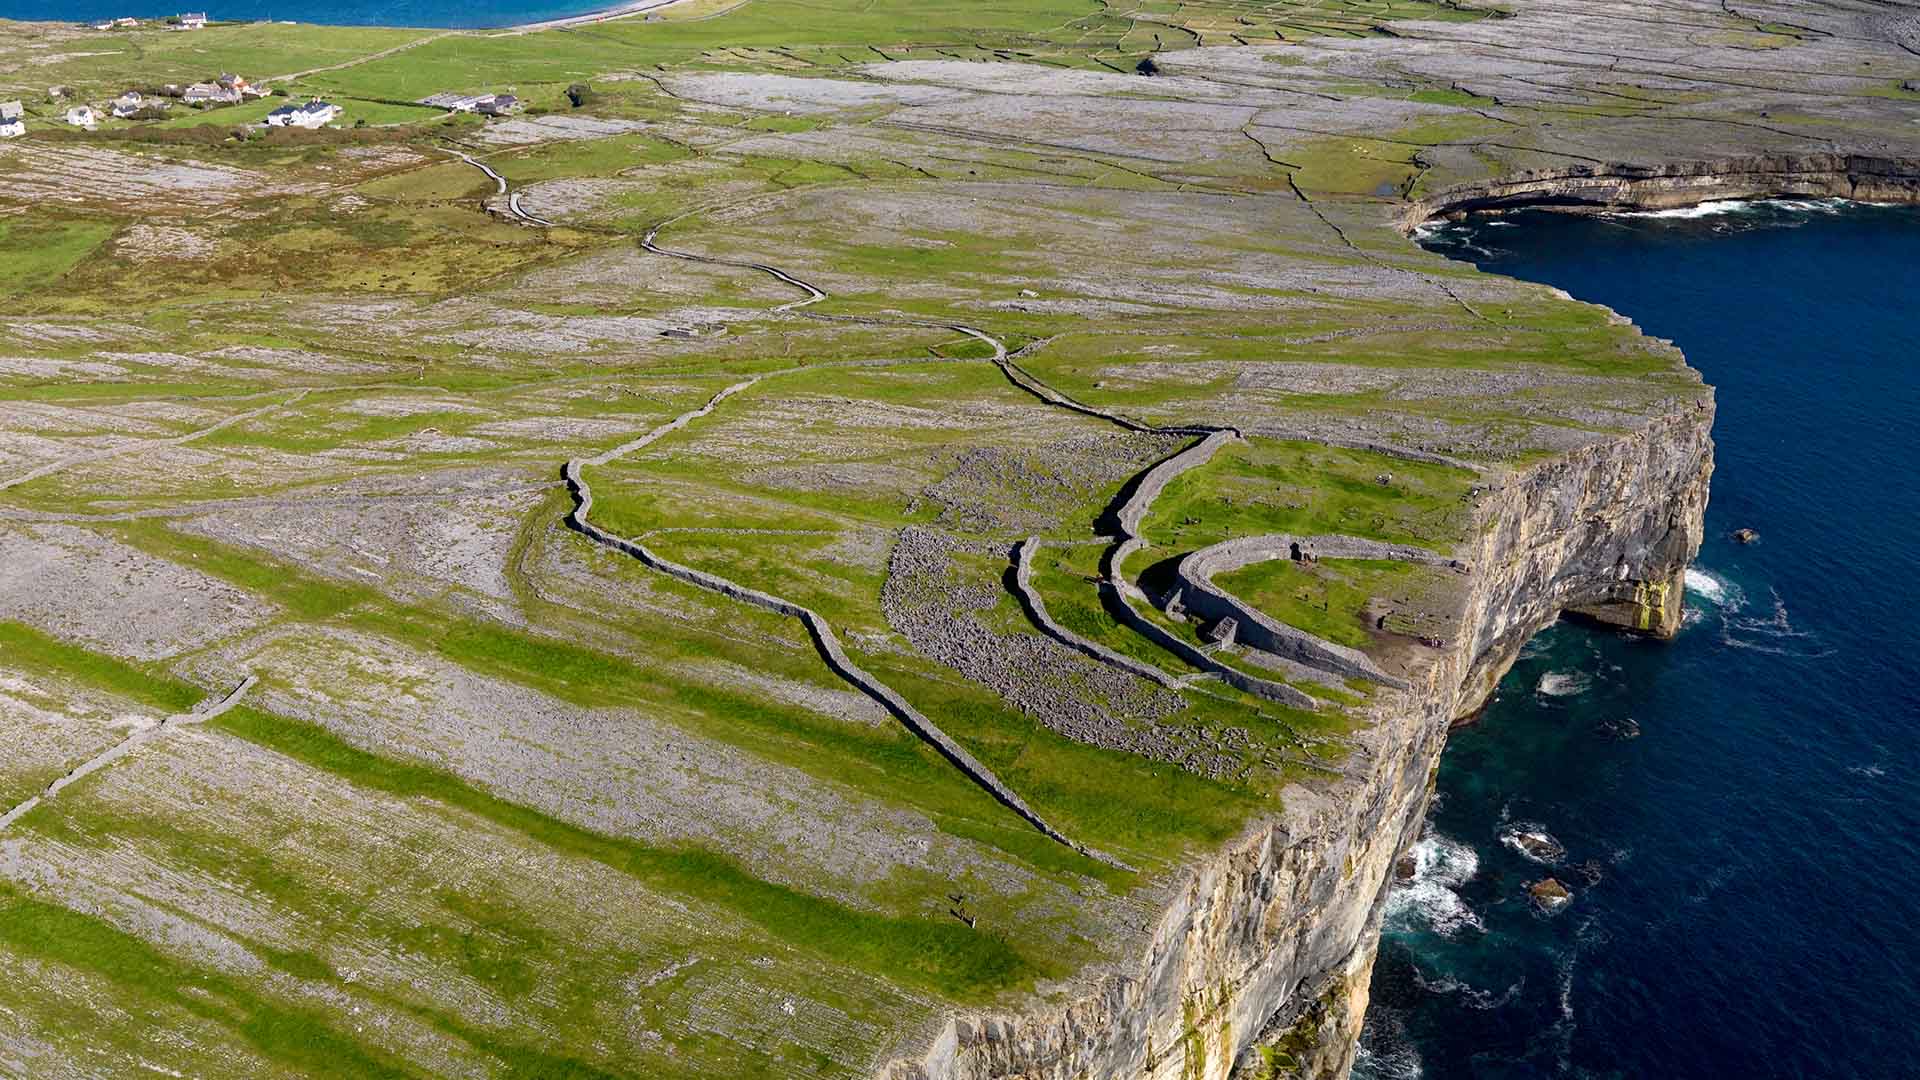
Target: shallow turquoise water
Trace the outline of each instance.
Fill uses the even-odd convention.
[[[1650,333],[1675,340],[1718,390],[1717,463],[1704,547],[1689,586],[1690,624],[1673,643],[1645,642],[1564,624],[1535,639],[1480,723],[1456,733],[1444,757],[1417,880],[1392,894],[1359,1077],[1887,1077],[1920,1075],[1920,771],[1920,482],[1920,211],[1834,204],[1771,204],[1693,216],[1583,218],[1537,213],[1437,232],[1428,245],[1496,272],[1549,283],[1627,314]],[[1555,916],[1534,910],[1523,886],[1549,872],[1573,887],[1575,900]],[[1502,841],[1516,827],[1549,832],[1567,853],[1546,867]],[[1743,547],[1727,536],[1741,526],[1759,530],[1760,542]]]

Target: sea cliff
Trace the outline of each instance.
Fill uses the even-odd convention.
[[[1217,1080],[1233,1077],[1346,1075],[1362,1020],[1386,892],[1397,856],[1417,837],[1449,726],[1479,709],[1529,637],[1568,611],[1660,637],[1679,628],[1681,577],[1699,545],[1712,467],[1712,392],[1702,385],[1696,398],[1636,429],[1506,473],[1484,486],[1478,498],[1479,538],[1463,554],[1471,575],[1460,636],[1409,674],[1410,689],[1382,692],[1343,781],[1318,788],[1289,787],[1283,812],[1196,866],[1160,916],[1149,946],[1132,970],[1109,972],[1062,1007],[1022,1013],[953,1017],[921,1054],[887,1066],[887,1080],[1064,1080],[1087,1077]]]
[[[1434,218],[1529,207],[1592,211],[1638,211],[1678,209],[1712,201],[1771,198],[1835,198],[1884,203],[1920,203],[1920,159],[1904,156],[1833,153],[1747,155],[1656,164],[1616,163],[1585,163],[1563,168],[1529,170],[1447,187],[1407,205],[1401,219],[1408,229]]]

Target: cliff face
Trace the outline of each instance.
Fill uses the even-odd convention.
[[[1074,1078],[1205,1080],[1268,1075],[1345,1076],[1362,1021],[1386,888],[1395,858],[1418,834],[1449,723],[1478,709],[1528,638],[1567,610],[1664,636],[1677,631],[1683,571],[1699,545],[1712,461],[1710,392],[1704,389],[1634,434],[1612,438],[1510,474],[1480,498],[1481,540],[1469,553],[1473,577],[1458,638],[1431,663],[1408,672],[1410,690],[1385,692],[1343,781],[1314,790],[1290,788],[1282,815],[1198,866],[1163,914],[1137,967],[1105,975],[1093,990],[1055,1011],[953,1019],[921,1058],[890,1065],[889,1080],[1068,1080]]]
[[[1489,181],[1454,186],[1408,205],[1401,223],[1407,228],[1438,216],[1534,207],[1653,210],[1689,206],[1709,201],[1777,197],[1838,198],[1897,203],[1920,202],[1920,158],[1820,153],[1755,155],[1656,165],[1615,164],[1574,166],[1566,169],[1525,171]]]

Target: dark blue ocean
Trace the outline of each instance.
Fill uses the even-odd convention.
[[[0,0],[0,19],[77,22],[124,16],[162,19],[183,11],[205,11],[215,20],[284,20],[332,25],[367,25],[400,27],[479,28],[514,25],[588,13],[616,6],[619,0],[326,0],[321,4],[304,4],[286,0],[200,0],[192,3],[176,0],[173,6],[156,7],[153,0]]]
[[[1720,206],[1708,214],[1582,218],[1536,212],[1437,231],[1427,245],[1493,272],[1548,283],[1613,308],[1680,346],[1718,391],[1717,458],[1705,543],[1688,585],[1689,624],[1673,643],[1646,642],[1563,623],[1534,640],[1479,722],[1455,733],[1444,757],[1415,881],[1392,893],[1359,1077],[1920,1077],[1920,553],[1920,211],[1826,203]],[[1573,902],[1551,916],[1531,905],[1524,886],[1549,873],[1572,887]],[[1546,866],[1504,840],[1518,830],[1549,833],[1565,854]],[[1741,546],[1728,533],[1755,528],[1759,542]]]

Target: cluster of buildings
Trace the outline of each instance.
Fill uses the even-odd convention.
[[[187,31],[204,29],[209,21],[206,12],[189,12],[179,14],[168,20],[166,24],[169,29]],[[103,31],[117,29],[138,28],[141,24],[139,19],[131,17],[121,17],[110,19],[97,20],[87,24],[90,28]]]
[[[233,104],[245,100],[264,97],[271,93],[268,88],[251,84],[242,76],[228,73],[220,75],[214,82],[192,84],[182,91],[181,97],[189,105]]]
[[[129,89],[103,108],[77,103],[66,110],[64,118],[67,125],[92,130],[105,119],[151,119],[163,114],[176,99],[194,107],[212,107],[270,96],[270,88],[252,84],[242,76],[225,72],[212,81],[183,86],[171,85],[148,91]],[[456,94],[446,91],[421,100],[421,104],[457,113],[471,113],[491,117],[506,116],[520,109],[520,101],[511,93]],[[337,120],[343,112],[342,107],[317,98],[276,108],[264,117],[263,124],[268,127],[319,129]],[[26,134],[22,101],[0,102],[0,140]],[[205,13],[189,13],[176,17],[179,24],[193,29],[206,25]],[[52,99],[64,98],[71,92],[57,86],[48,92]],[[123,19],[97,25],[133,24],[133,20]]]
[[[518,99],[510,93],[467,95],[440,93],[420,100],[421,104],[457,113],[462,112],[474,113],[485,116],[505,116],[519,109]]]
[[[128,90],[100,109],[88,104],[75,104],[65,110],[64,119],[67,125],[91,130],[108,117],[119,119],[150,119],[165,113],[175,98],[200,107],[234,103],[269,96],[270,88],[254,85],[240,75],[226,73],[212,81],[183,87],[170,85],[155,91]],[[319,127],[335,118],[341,109],[323,102],[309,102],[304,105],[290,105],[274,111],[265,122],[271,126]],[[0,102],[0,140],[26,134],[24,105],[20,100]],[[53,87],[48,96],[55,100],[67,97],[71,91],[64,87]]]

